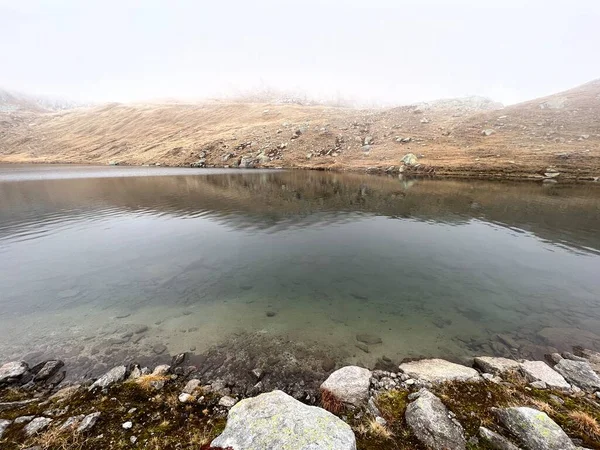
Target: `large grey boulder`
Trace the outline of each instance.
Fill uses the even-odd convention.
[[[400,370],[412,378],[427,382],[434,383],[449,381],[478,381],[482,379],[479,374],[475,369],[441,359],[426,359],[424,360],[404,363],[399,366]]]
[[[569,389],[570,386],[563,376],[554,370],[543,361],[526,361],[520,364],[521,370],[528,380],[532,382],[540,381],[545,383],[549,388],[565,389]]]
[[[327,390],[342,402],[358,406],[366,402],[368,400],[371,372],[367,369],[355,366],[347,366],[333,372],[320,386],[322,390]]]
[[[24,375],[29,369],[28,365],[24,362],[20,361],[13,361],[5,364],[0,367],[0,384],[11,381]]]
[[[108,387],[113,384],[124,380],[126,373],[126,365],[115,367],[96,380],[89,388],[90,391],[99,388],[103,389]]]
[[[32,420],[24,427],[24,431],[27,436],[32,436],[38,433],[48,427],[53,420],[49,418],[41,417],[37,417]]]
[[[474,358],[474,364],[483,371],[489,373],[496,374],[500,374],[511,371],[519,369],[520,364],[516,361],[507,358],[499,357],[489,357],[483,356]]]
[[[495,432],[484,427],[479,427],[479,434],[480,438],[486,442],[492,448],[496,450],[518,450],[520,449],[506,438]]]
[[[0,419],[0,438],[1,440],[4,433],[8,427],[12,422],[10,420]]]
[[[77,431],[81,433],[89,431],[90,429],[94,427],[101,415],[101,412],[95,412],[90,414],[89,414],[82,419],[77,429]]]
[[[212,441],[211,446],[226,448],[230,447],[236,450],[260,450],[267,449],[290,450],[356,450],[355,437],[349,425],[329,412],[317,407],[305,405],[281,391],[274,391],[240,401],[229,411],[227,424],[222,434]]]
[[[449,412],[440,399],[426,389],[421,389],[418,393],[418,398],[407,406],[405,417],[407,423],[415,435],[427,448],[435,450],[443,450],[447,449],[462,450],[466,449],[466,441],[464,436],[464,432],[460,424],[449,417]]]
[[[594,371],[589,362],[585,361],[578,361],[563,359],[554,366],[555,370],[571,383],[588,392],[594,392],[600,390],[600,376]]]
[[[564,431],[545,413],[529,407],[511,407],[507,408],[493,408],[494,412],[502,423],[520,442],[525,449],[530,450],[574,450],[576,447]]]

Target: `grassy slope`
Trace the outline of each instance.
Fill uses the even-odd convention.
[[[557,168],[566,177],[590,178],[600,176],[600,79],[569,91],[498,110],[469,113],[465,111],[403,107],[384,110],[362,110],[314,106],[232,103],[129,105],[110,104],[95,108],[56,113],[0,114],[0,162],[59,162],[105,164],[112,160],[127,164],[154,164],[186,166],[204,157],[208,165],[227,166],[242,156],[256,156],[262,151],[275,159],[264,163],[264,167],[289,167],[352,170],[398,166],[400,158],[409,151],[420,156],[420,163],[435,170],[440,175],[523,177],[539,175],[549,167]],[[365,136],[372,136],[373,144],[368,152],[362,150]],[[412,142],[403,144],[396,142],[396,137],[412,137]],[[559,108],[540,107],[546,102],[563,105]],[[496,131],[490,136],[482,136],[482,130],[490,128]],[[298,128],[303,132],[297,139],[290,139]],[[223,155],[236,155],[225,162]],[[239,144],[253,143],[242,150]]]

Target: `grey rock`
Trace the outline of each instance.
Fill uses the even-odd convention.
[[[194,401],[195,399],[193,395],[186,393],[181,393],[178,397],[179,402],[184,403],[189,403]]]
[[[163,353],[167,350],[167,347],[163,344],[157,344],[152,349],[155,354],[159,355]]]
[[[476,381],[481,380],[479,374],[475,369],[454,363],[441,359],[426,359],[418,361],[410,362],[401,364],[399,367],[402,372],[418,380],[434,383],[448,381]]]
[[[488,357],[484,356],[474,358],[474,362],[475,366],[486,372],[493,374],[500,374],[511,371],[518,370],[520,366],[518,362],[507,358],[499,357]]]
[[[502,423],[520,442],[527,450],[574,450],[576,447],[564,431],[545,413],[529,407],[511,407],[507,408],[493,408],[494,412]]]
[[[131,370],[131,371],[128,378],[130,380],[135,380],[141,377],[142,376],[142,372],[139,366],[140,365],[135,365]]]
[[[280,449],[315,450],[356,450],[356,441],[350,426],[329,412],[317,407],[305,405],[281,391],[274,391],[240,401],[229,412],[226,427],[222,434],[210,443],[213,447],[232,448],[236,450]]]
[[[85,416],[86,415],[81,414],[81,415],[72,416],[68,418],[67,419],[59,428],[59,430],[72,429],[73,429],[82,421]]]
[[[373,345],[382,343],[382,339],[379,336],[367,333],[361,333],[356,335],[356,340],[363,343],[370,345]]]
[[[219,401],[219,405],[224,407],[229,408],[233,407],[237,402],[238,401],[234,398],[229,396],[223,396]]]
[[[50,360],[45,362],[43,366],[40,370],[34,377],[35,382],[47,380],[60,370],[64,365],[63,361],[57,360]]]
[[[0,419],[0,439],[2,439],[2,437],[5,432],[12,422],[10,420]]]
[[[245,156],[240,159],[239,167],[244,168],[254,168],[257,162],[253,157],[247,156]]]
[[[371,136],[367,136],[364,138],[363,145],[369,145],[373,144],[373,137]]]
[[[497,433],[484,427],[479,427],[479,435],[481,439],[487,442],[490,447],[496,450],[519,450],[519,448],[504,437]]]
[[[370,351],[368,345],[365,344],[361,342],[359,342],[355,344],[356,347],[362,351],[366,353],[369,353]]]
[[[164,364],[162,365],[156,366],[152,373],[152,375],[161,376],[166,376],[170,371],[171,366]]]
[[[381,413],[377,406],[373,397],[370,397],[367,404],[367,407],[369,411],[372,415],[376,417],[381,415]]]
[[[0,384],[11,381],[22,376],[28,371],[29,367],[25,362],[19,361],[13,361],[5,364],[0,367]]]
[[[33,415],[26,415],[28,416],[23,416],[17,417],[14,421],[15,424],[21,424],[30,422],[36,417]]]
[[[90,429],[94,427],[101,415],[101,412],[95,412],[90,414],[89,414],[82,419],[77,429],[78,432],[86,432],[90,430]]]
[[[555,365],[554,369],[563,376],[566,380],[587,392],[592,393],[600,389],[600,377],[592,368],[589,362],[585,361],[576,361],[567,359],[563,359],[559,363]]]
[[[466,442],[463,429],[460,425],[449,417],[449,412],[439,398],[426,389],[421,389],[418,394],[418,398],[408,405],[405,414],[405,418],[408,425],[416,436],[427,448],[435,450],[443,450],[447,449],[460,450],[466,449]]]
[[[37,399],[29,399],[27,400],[11,402],[0,402],[0,411],[4,411],[9,410],[22,408],[32,403],[34,403],[38,401]]]
[[[547,385],[544,381],[534,381],[529,384],[532,388],[541,389],[547,389],[548,386]]]
[[[333,372],[319,387],[323,390],[327,390],[342,402],[358,406],[364,404],[368,398],[371,374],[370,370],[355,366],[347,366]]]
[[[200,385],[200,380],[196,379],[192,379],[187,382],[187,383],[182,392],[188,394],[193,394],[195,391]]]
[[[132,428],[133,427],[133,423],[131,421],[127,421],[123,423],[122,426],[123,429],[128,430]]]
[[[124,365],[115,367],[95,381],[89,388],[90,391],[99,388],[103,389],[108,387],[115,383],[125,380],[126,371],[126,367]]]
[[[34,435],[38,433],[48,427],[53,420],[49,418],[41,417],[36,417],[24,427],[25,434],[29,437]]]
[[[581,361],[588,362],[588,360],[586,358],[574,355],[573,353],[567,352],[563,352],[561,356],[562,356],[561,360],[562,358],[577,361]],[[557,364],[560,361],[556,361]]]
[[[400,162],[408,166],[412,166],[416,164],[418,160],[417,156],[412,153],[405,154]]]
[[[569,383],[565,380],[563,376],[551,368],[543,361],[526,361],[520,364],[520,368],[523,373],[530,382],[542,381],[547,384],[548,388],[569,389],[570,387]]]
[[[482,131],[482,135],[485,136],[490,136],[495,133],[495,130],[491,129],[485,129]]]

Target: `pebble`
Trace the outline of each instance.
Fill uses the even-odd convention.
[[[178,397],[179,402],[184,403],[188,403],[193,401],[194,399],[194,398],[191,394],[185,393],[181,393]]]
[[[122,424],[122,428],[128,430],[132,428],[133,427],[133,423],[131,421],[127,421]]]
[[[229,408],[233,407],[238,401],[235,399],[229,396],[223,396],[219,401],[219,405],[222,406]]]

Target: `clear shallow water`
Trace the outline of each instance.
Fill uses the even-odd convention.
[[[402,181],[390,178],[308,172],[242,171],[110,167],[0,166],[0,360],[60,357],[81,373],[97,373],[115,361],[159,360],[184,350],[205,355],[211,348],[235,354],[241,341],[271,354],[291,352],[299,360],[327,360],[373,366],[384,359],[395,363],[406,357],[429,356],[462,359],[478,353],[540,358],[545,352],[583,345],[600,349],[600,188],[595,185],[576,186],[448,181]],[[365,333],[379,343],[363,344],[356,337]]]

